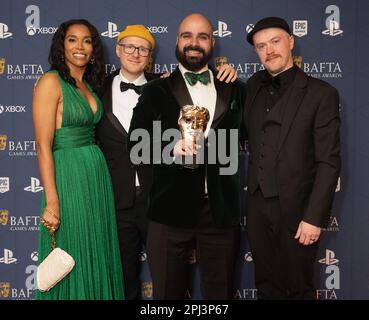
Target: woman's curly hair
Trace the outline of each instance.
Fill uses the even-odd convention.
[[[70,74],[69,68],[65,62],[64,45],[64,40],[68,29],[73,25],[85,25],[90,31],[92,38],[93,55],[94,63],[88,63],[84,76],[84,79],[90,84],[92,88],[97,94],[101,94],[106,74],[105,73],[105,66],[102,43],[100,36],[96,28],[88,21],[84,19],[75,19],[64,22],[60,25],[53,37],[48,59],[51,68],[58,71],[62,79],[76,87],[76,82]]]

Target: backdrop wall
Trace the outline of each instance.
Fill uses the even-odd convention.
[[[369,299],[369,234],[368,230],[369,218],[368,202],[369,194],[369,131],[368,127],[369,113],[368,83],[369,65],[366,58],[369,48],[369,2],[362,0],[341,1],[309,0],[149,0],[78,0],[50,1],[1,0],[0,7],[0,299],[33,299],[34,295],[37,254],[37,240],[40,220],[39,215],[42,188],[37,164],[32,117],[32,92],[35,81],[49,68],[47,58],[52,36],[61,22],[74,18],[86,18],[97,27],[102,36],[107,58],[106,72],[110,73],[120,66],[114,52],[117,34],[128,24],[143,24],[150,28],[158,43],[153,66],[153,72],[173,71],[176,66],[174,51],[177,28],[184,16],[192,12],[200,12],[207,16],[214,25],[216,44],[215,56],[226,56],[228,60],[238,71],[240,77],[244,82],[255,72],[262,68],[253,49],[245,40],[249,26],[265,16],[276,15],[285,18],[293,28],[296,41],[294,53],[303,70],[313,76],[329,82],[339,90],[341,98],[343,167],[329,226],[322,234],[320,252],[316,262],[317,278],[317,298],[322,299]],[[237,272],[239,276],[236,286],[235,297],[239,299],[256,299],[256,293],[253,281],[253,264],[248,245],[243,234]],[[143,265],[142,276],[142,287],[145,299],[152,299],[152,289],[144,250],[140,256]],[[194,287],[191,293],[193,298],[201,298],[195,255],[189,261],[194,267]],[[240,155],[242,172],[246,172],[245,165],[246,155]],[[240,222],[243,228],[246,222],[243,217]],[[242,198],[246,194],[242,188]]]

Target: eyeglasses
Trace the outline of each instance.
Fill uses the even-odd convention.
[[[150,53],[153,50],[143,47],[137,47],[131,44],[126,44],[118,43],[119,46],[123,47],[123,51],[127,54],[132,54],[137,50],[139,55],[143,57],[147,57]]]

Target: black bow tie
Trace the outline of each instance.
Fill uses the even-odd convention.
[[[265,86],[273,86],[276,90],[280,89],[281,85],[280,81],[280,77],[278,76],[273,77],[268,73],[267,73],[262,76],[262,85]]]
[[[127,90],[131,89],[135,91],[138,95],[141,95],[142,93],[142,87],[144,86],[138,86],[132,83],[127,83],[123,81],[121,81],[120,84],[120,88],[121,92],[127,91]]]

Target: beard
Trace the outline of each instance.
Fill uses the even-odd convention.
[[[213,54],[213,47],[210,47],[210,51],[206,53],[204,49],[198,46],[195,46],[189,45],[183,48],[183,52],[180,51],[177,44],[175,52],[177,60],[187,69],[193,72],[199,71],[200,70],[205,66],[207,65],[211,58]],[[202,56],[188,56],[187,57],[186,52],[190,50],[195,51],[202,53]]]

